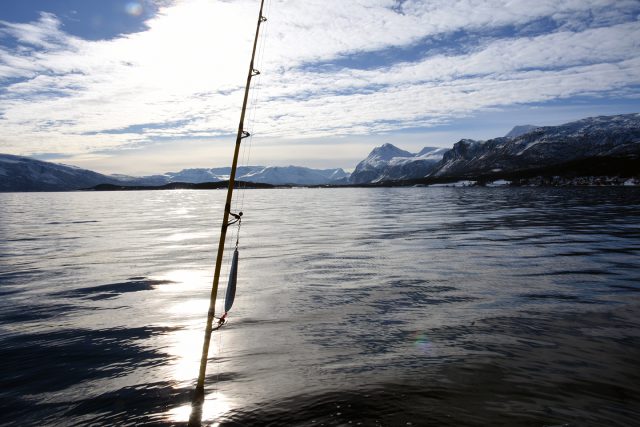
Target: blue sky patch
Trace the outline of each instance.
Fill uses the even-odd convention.
[[[19,23],[35,22],[39,19],[42,12],[53,13],[62,22],[62,30],[69,34],[87,40],[111,39],[123,34],[133,33],[146,30],[145,21],[156,14],[158,8],[152,1],[142,0],[11,0],[3,1],[0,7],[0,20]]]

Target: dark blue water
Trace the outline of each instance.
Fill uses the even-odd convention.
[[[633,426],[640,418],[640,190],[633,188],[542,189],[538,188],[399,188],[395,189],[326,189],[246,190],[241,207],[245,213],[241,234],[238,294],[228,324],[213,335],[202,420],[204,425],[381,426],[557,426]],[[220,191],[136,192],[0,194],[0,423],[4,425],[185,425],[190,413],[190,399],[197,374],[224,193]]]

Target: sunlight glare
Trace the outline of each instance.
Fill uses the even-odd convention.
[[[231,410],[231,401],[222,393],[217,391],[208,395],[205,399],[202,416],[202,422],[213,423],[212,426],[219,424],[213,421]],[[189,419],[191,412],[191,404],[188,404],[174,409],[168,412],[171,421],[176,422],[183,422]]]
[[[172,284],[157,288],[164,292],[178,292],[183,294],[187,291],[192,291],[209,286],[211,278],[211,272],[200,270],[172,270],[153,277],[154,280],[165,280],[170,282]],[[179,236],[173,237],[169,236],[166,240],[181,240]],[[183,313],[186,311],[180,310],[172,310],[173,313]],[[191,308],[196,308],[192,304]]]
[[[210,237],[210,233],[206,232],[188,232],[186,233],[176,233],[166,236],[163,240],[171,242],[178,242],[188,240],[193,240],[202,238],[206,238]]]
[[[180,382],[191,382],[198,371],[205,322],[209,305],[208,292],[210,284],[210,272],[202,270],[188,270],[172,270],[155,277],[156,279],[172,281],[171,285],[161,287],[162,291],[169,293],[167,297],[170,304],[165,305],[164,310],[172,320],[179,322],[183,327],[167,335],[167,351],[172,357],[171,369],[173,378]],[[217,340],[211,340],[210,355],[217,354],[219,350]]]
[[[179,331],[171,334],[170,338],[171,342],[167,349],[169,354],[176,356],[173,360],[171,368],[173,372],[173,378],[180,383],[188,383],[192,382],[198,372],[203,335],[203,327]],[[209,353],[215,354],[218,349],[217,349],[214,341]]]
[[[202,315],[206,316],[207,311],[209,306],[209,300],[205,298],[198,298],[196,299],[191,299],[174,304],[167,308],[167,312],[179,318],[186,318],[194,314],[198,315]]]
[[[142,67],[138,70],[143,73],[150,72],[157,79],[179,92],[201,92],[203,88],[218,89],[238,84],[237,74],[245,69],[244,59],[250,47],[251,34],[238,33],[238,28],[245,28],[250,24],[249,18],[254,16],[241,6],[219,2],[191,0],[166,9],[161,19],[156,19],[148,22],[150,29],[148,36],[140,40],[139,60]],[[175,75],[187,76],[183,79],[176,80]],[[212,42],[217,47],[213,50]],[[217,87],[212,86],[214,81]]]

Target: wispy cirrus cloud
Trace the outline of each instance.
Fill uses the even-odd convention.
[[[365,134],[436,125],[489,108],[583,96],[638,96],[640,83],[640,7],[636,1],[619,0],[531,1],[422,1],[418,0],[306,1],[271,0],[265,52],[260,59],[263,73],[260,86],[260,112],[254,125],[257,132],[272,139],[296,137]],[[154,141],[221,136],[235,132],[257,10],[255,1],[217,2],[186,0],[163,6],[147,24],[147,30],[107,40],[86,40],[67,34],[59,17],[44,12],[36,23],[0,22],[0,143],[3,151],[18,153],[79,153],[143,145]]]

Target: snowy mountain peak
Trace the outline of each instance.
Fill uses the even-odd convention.
[[[373,149],[367,158],[371,160],[378,160],[387,161],[392,159],[396,157],[413,157],[413,154],[407,151],[401,149],[389,143],[386,143],[381,146]]]
[[[416,154],[403,150],[391,144],[387,143],[372,150],[368,157],[359,163],[350,177],[349,181],[356,184],[369,183],[391,180],[398,180],[424,177],[436,163],[440,161],[448,149],[433,147],[426,147]]]

